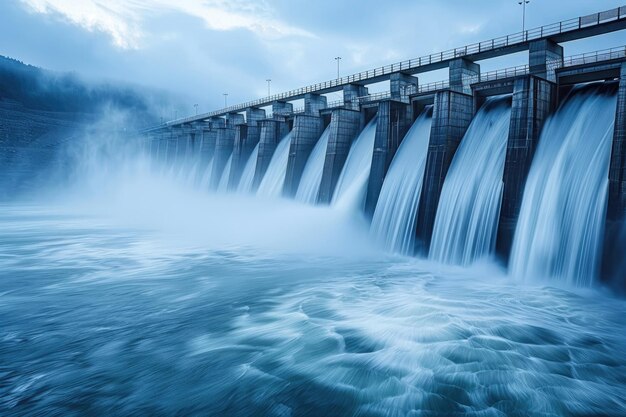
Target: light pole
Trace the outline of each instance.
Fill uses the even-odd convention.
[[[337,62],[337,79],[341,78],[340,77],[340,71],[339,67],[340,61],[342,58],[343,57],[338,56],[334,58]]]
[[[226,109],[227,105],[227,101],[228,93],[223,93],[224,98],[224,102],[225,104],[224,106]]]
[[[525,31],[525,12],[526,4],[530,3],[530,0],[521,0],[517,2],[519,3],[517,4],[522,5],[523,13],[523,19],[522,32],[524,35]]]
[[[268,78],[267,80],[266,78],[268,93],[268,98],[271,94],[271,89],[270,91],[271,86],[271,82],[272,80]]]
[[[197,117],[198,113],[198,104],[194,104],[195,110],[195,114]]]

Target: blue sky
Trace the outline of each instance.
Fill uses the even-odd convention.
[[[267,95],[267,78],[272,78],[272,92],[278,92],[337,77],[334,56],[341,56],[341,74],[346,74],[519,31],[522,25],[522,9],[516,0],[253,0],[8,0],[0,2],[0,54],[10,56],[31,64],[55,70],[74,71],[90,79],[118,80],[174,92],[188,105],[180,110],[181,114],[194,112],[193,104],[198,103],[201,112],[223,106],[223,93],[228,92],[229,105]],[[531,0],[527,8],[526,27],[529,28],[623,5],[619,2],[600,0]],[[624,32],[564,45],[566,55],[624,45],[626,41]],[[481,64],[484,70],[526,63],[524,54]],[[421,83],[445,78],[445,72],[421,77]]]

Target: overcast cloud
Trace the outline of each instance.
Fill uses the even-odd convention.
[[[342,56],[341,72],[345,74],[466,44],[521,30],[521,8],[516,0],[384,0],[314,0],[10,0],[0,2],[0,54],[53,70],[74,71],[93,79],[119,80],[170,91],[184,97],[190,105],[180,111],[192,113],[194,103],[199,103],[201,112],[223,106],[223,92],[229,92],[229,104],[267,95],[266,79],[271,77],[273,93],[336,77],[335,56]],[[527,10],[527,28],[619,6],[621,2],[600,0],[568,0],[566,9],[561,0],[531,0]],[[625,35],[617,33],[594,39],[565,45],[567,55],[626,44]],[[490,65],[501,67],[523,63],[523,57],[512,57]]]

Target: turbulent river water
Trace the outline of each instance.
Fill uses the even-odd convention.
[[[277,225],[261,215],[246,222],[247,227],[259,220],[264,226],[250,233],[227,232],[230,220],[194,226],[195,213],[216,214],[222,203],[197,196],[196,210],[164,204],[142,217],[143,210],[85,208],[77,200],[73,206],[35,203],[5,204],[0,207],[0,415],[84,415],[88,414],[321,416],[326,415],[621,415],[625,414],[626,366],[626,308],[623,301],[593,290],[580,292],[514,282],[495,266],[479,265],[473,268],[448,268],[416,259],[375,255],[369,246],[343,240],[326,245],[341,219],[325,209],[313,209],[287,204],[277,218],[290,213],[295,217],[272,237],[256,241],[253,237]],[[331,224],[327,229],[303,225],[296,234],[292,229],[303,218]],[[154,226],[173,213],[179,217],[171,230]],[[358,235],[359,224],[352,224],[350,233]]]
[[[486,259],[469,267],[450,267],[420,259],[386,254],[372,242],[368,224],[360,216],[339,207],[315,207],[289,200],[213,194],[168,179],[147,163],[130,169],[98,165],[93,158],[85,158],[87,169],[80,171],[80,185],[50,188],[28,199],[0,204],[0,415],[76,416],[80,415],[373,416],[489,416],[626,415],[626,302],[600,289],[575,289],[510,278],[504,268]]]

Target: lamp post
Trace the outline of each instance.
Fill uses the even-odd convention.
[[[271,89],[270,91],[271,86],[271,82],[272,80],[268,78],[267,80],[266,78],[268,93],[268,98],[271,94]]]
[[[525,36],[525,12],[526,4],[530,3],[530,0],[521,0],[517,2],[519,3],[517,4],[522,5],[523,13],[523,20],[522,31],[524,34],[524,38]]]
[[[338,56],[334,58],[336,60],[337,64],[337,79],[341,78],[340,77],[340,71],[339,67],[340,61],[342,58],[343,57]]]
[[[198,104],[194,104],[195,110],[195,114],[197,117],[198,113]]]
[[[227,101],[228,93],[223,93],[224,99],[224,104],[225,102],[224,106],[226,109],[227,105]]]

